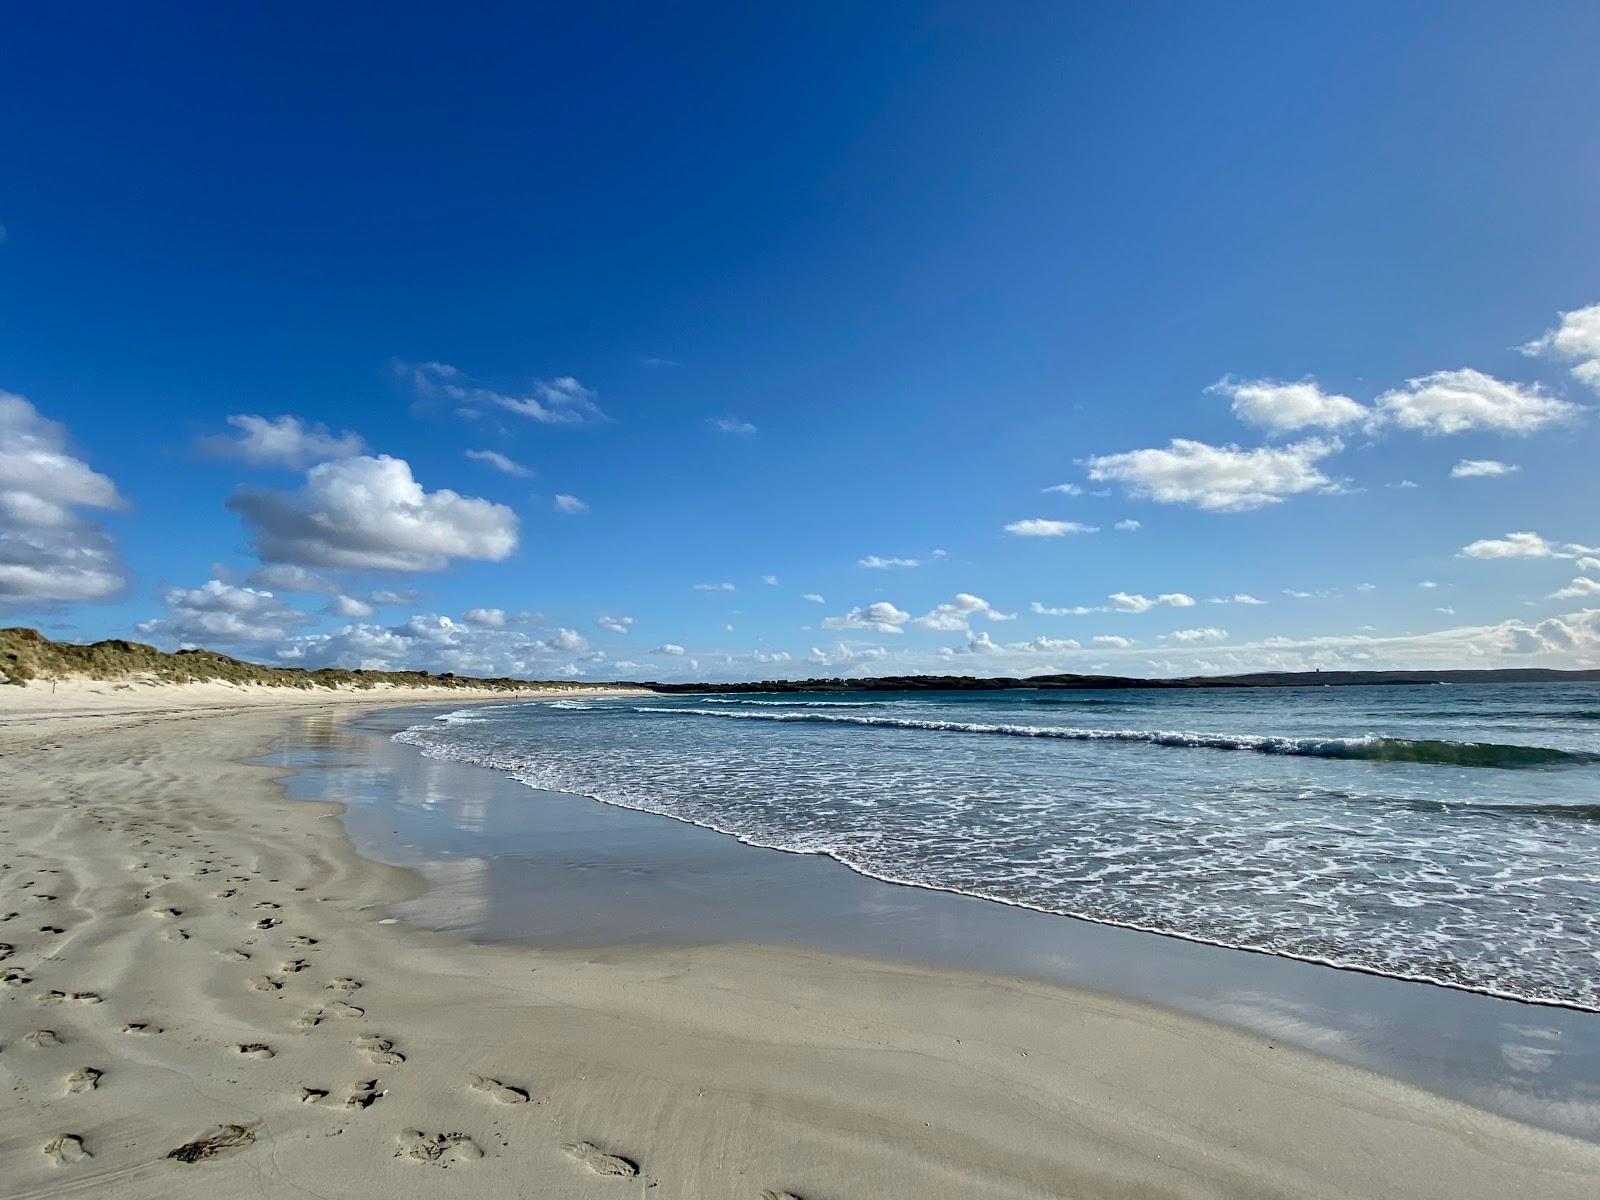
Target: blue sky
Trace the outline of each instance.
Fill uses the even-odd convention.
[[[1600,91],[1592,79],[1600,9],[1591,4],[1270,4],[693,6],[599,5],[559,12],[507,5],[236,8],[160,3],[93,17],[41,5],[12,18],[0,74],[0,599],[5,619],[75,639],[128,636],[291,663],[640,678],[1087,670],[1159,674],[1281,667],[1597,665],[1600,651],[1600,486],[1592,469],[1600,396]]]

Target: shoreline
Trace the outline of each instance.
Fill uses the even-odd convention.
[[[332,804],[285,799],[281,771],[239,761],[265,752],[296,712],[356,710],[321,696],[253,712],[181,707],[67,720],[15,712],[0,728],[8,784],[0,854],[0,912],[48,913],[48,926],[0,924],[25,983],[0,990],[0,1067],[12,1085],[0,1134],[0,1166],[22,1196],[115,1185],[119,1196],[318,1193],[436,1195],[439,1168],[463,1172],[475,1194],[585,1196],[636,1188],[586,1167],[609,1164],[563,1143],[586,1143],[631,1159],[662,1196],[755,1197],[765,1188],[814,1200],[851,1196],[1586,1196],[1600,1180],[1600,1150],[1296,1050],[1148,1006],[1030,981],[767,946],[626,947],[576,951],[474,945],[375,921],[375,913],[415,892],[415,875],[359,856]],[[247,1130],[200,1165],[165,1158],[222,1123]],[[25,1035],[53,1028],[55,1045]],[[68,1078],[93,1069],[86,1089]]]

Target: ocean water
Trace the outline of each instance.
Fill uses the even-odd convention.
[[[774,849],[830,856],[858,872],[891,882],[951,891],[1057,914],[1516,999],[1600,1011],[1600,684],[1520,684],[1183,691],[904,693],[693,696],[507,703],[446,714],[395,735],[431,756],[492,766],[531,786],[673,817]]]

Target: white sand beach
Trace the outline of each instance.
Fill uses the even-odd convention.
[[[384,921],[387,905],[417,893],[419,876],[358,857],[331,805],[284,800],[273,769],[250,764],[298,713],[473,698],[460,690],[328,693],[209,684],[125,689],[73,681],[0,689],[0,1174],[6,1196],[630,1196],[826,1200],[874,1197],[1589,1197],[1600,1193],[1600,1146],[1533,1129],[1289,1047],[1147,1006],[1041,983],[754,945],[547,951],[467,945]]]

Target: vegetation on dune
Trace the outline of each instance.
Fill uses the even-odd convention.
[[[117,638],[86,645],[52,641],[30,627],[0,628],[0,676],[6,684],[21,685],[34,680],[77,678],[118,681],[133,679],[150,682],[183,683],[213,681],[306,689],[368,689],[382,684],[397,687],[439,687],[507,692],[606,685],[563,682],[542,682],[508,678],[480,678],[415,671],[391,671],[331,668],[315,670],[259,665],[202,648],[166,653],[150,645]]]

